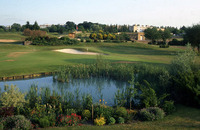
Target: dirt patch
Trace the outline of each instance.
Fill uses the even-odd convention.
[[[55,51],[64,53],[73,54],[87,55],[98,55],[101,53],[89,52],[85,52],[74,49],[61,49],[59,50],[53,50]]]
[[[0,39],[0,42],[17,42],[19,40],[14,40],[4,39]]]
[[[12,60],[8,60],[0,61],[1,62],[11,62],[16,60],[14,60],[10,59]]]
[[[15,58],[20,56],[24,54],[31,53],[29,52],[14,52],[10,53],[7,57],[15,57]]]
[[[125,61],[119,61],[115,62],[111,62],[114,63],[118,63],[131,64],[135,63],[137,62]]]

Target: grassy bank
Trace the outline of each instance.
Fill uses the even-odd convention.
[[[121,125],[117,124],[117,125],[96,126],[90,125],[85,125],[77,127],[68,127],[52,128],[48,128],[48,130],[55,130],[74,129],[81,129],[85,130],[92,129],[159,129],[157,130],[164,129],[199,129],[200,127],[200,110],[195,108],[185,107],[187,106],[178,105],[177,107],[177,111],[171,115],[170,115],[166,117],[162,120],[158,121],[140,122],[133,122],[129,124],[125,124]]]

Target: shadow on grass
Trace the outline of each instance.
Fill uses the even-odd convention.
[[[105,61],[110,63],[113,64],[131,64],[129,65],[134,64],[143,64],[150,65],[161,66],[165,67],[169,66],[169,64],[161,63],[152,63],[148,62],[136,61],[129,61],[115,60],[105,59]],[[91,64],[96,63],[96,59],[87,59],[83,58],[85,59],[66,59],[65,61],[70,63],[79,64]]]
[[[0,45],[7,44],[13,45],[11,44],[16,45],[23,45],[23,42],[0,42]]]

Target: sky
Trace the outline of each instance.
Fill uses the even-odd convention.
[[[126,24],[130,25],[137,24],[143,25],[164,26],[175,26],[173,27],[189,26],[200,23],[200,0],[0,0],[0,25],[11,25],[14,23],[18,23],[24,25],[28,21],[33,24],[36,20],[39,25],[44,24],[64,24],[68,21],[72,21],[77,24],[86,21],[105,24],[117,24],[121,25]]]

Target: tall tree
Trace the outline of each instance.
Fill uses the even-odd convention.
[[[159,31],[161,39],[162,39],[165,44],[166,42],[166,40],[170,38],[171,38],[171,34],[169,30],[167,29],[163,30],[165,31],[160,31],[162,30]]]
[[[154,42],[155,44],[156,40],[158,40],[160,38],[160,34],[157,29],[158,28],[154,27],[152,28],[148,28],[144,31],[145,35],[146,38],[151,40],[153,44]]]
[[[15,24],[11,25],[11,30],[21,31],[21,25],[17,23],[13,23]]]
[[[67,23],[66,21],[65,29],[66,27],[67,31],[74,31],[76,28],[76,24],[74,22],[68,21]]]
[[[200,49],[200,24],[196,24],[198,25],[194,25],[191,27],[189,27],[185,30],[185,34],[184,39],[188,41],[193,47],[197,47],[199,53]]]
[[[33,30],[39,30],[40,28],[37,22],[38,21],[35,21],[32,27]]]

